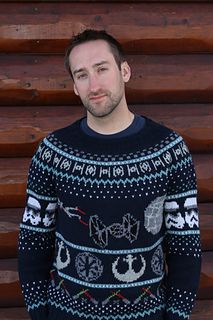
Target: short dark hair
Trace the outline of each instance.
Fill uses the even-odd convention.
[[[121,63],[125,61],[125,57],[123,49],[121,45],[115,38],[110,35],[104,30],[87,29],[82,32],[78,34],[73,36],[66,50],[65,55],[65,66],[72,78],[73,80],[73,76],[70,68],[69,59],[70,54],[74,47],[86,42],[98,40],[103,40],[107,42],[117,64],[119,69],[121,69]]]

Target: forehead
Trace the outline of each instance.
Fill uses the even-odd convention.
[[[91,41],[84,43],[81,44],[74,47],[70,54],[69,59],[70,66],[72,71],[76,69],[83,68],[87,68],[96,64],[101,61],[115,62],[114,57],[107,42],[103,40],[94,40],[96,41]]]

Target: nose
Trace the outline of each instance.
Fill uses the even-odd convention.
[[[89,81],[89,88],[90,92],[94,93],[98,91],[100,88],[100,82],[96,74],[92,74],[91,76],[90,74]]]

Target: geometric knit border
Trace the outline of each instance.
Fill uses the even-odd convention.
[[[77,180],[78,183],[82,182],[85,184],[90,183],[91,185],[95,184],[100,185],[100,184],[107,185],[107,184],[112,185],[114,184],[117,185],[121,184],[126,185],[127,183],[131,184],[136,183],[140,183],[138,182],[143,181],[155,179],[159,177],[162,178],[163,175],[167,176],[169,169],[169,168],[160,171],[160,173],[157,172],[154,174],[140,176],[137,178],[133,178],[129,179],[129,178],[115,180],[115,179],[109,180],[111,179],[102,180],[104,179],[95,179],[76,176],[72,174],[65,173],[59,172],[51,167],[47,165],[45,165],[35,158],[34,161],[38,167],[42,168],[44,170],[48,170],[46,171],[51,172],[56,175],[55,176],[63,178],[66,178],[67,180],[71,179],[73,181]],[[180,162],[176,165],[172,165],[170,169],[171,170],[177,170],[178,166],[180,168],[187,163],[191,162],[191,157],[188,157]]]
[[[185,313],[181,311],[176,309],[173,307],[169,307],[167,310],[167,312],[170,311],[174,314],[177,314],[182,317],[186,319],[190,318],[188,317],[190,316]]]
[[[137,158],[137,159],[126,160],[120,161],[102,161],[90,160],[78,157],[71,155],[68,153],[63,151],[55,146],[45,138],[44,140],[44,144],[53,150],[65,157],[75,161],[89,164],[100,165],[105,165],[110,166],[135,163],[154,158],[154,157],[158,156],[172,147],[178,143],[183,140],[182,137],[178,137],[178,138],[170,143],[159,151],[158,152],[154,152],[153,154]]]
[[[57,201],[57,197],[53,197],[40,195],[29,189],[25,190],[27,191],[27,193],[37,198],[37,199],[49,201]]]
[[[136,319],[139,317],[149,316],[152,314],[156,313],[156,311],[160,311],[165,309],[165,304],[162,304],[151,309],[145,310],[144,311],[135,313],[120,315],[119,314],[115,316],[113,315],[103,315],[103,316],[88,314],[83,313],[85,312],[80,312],[77,310],[73,310],[73,308],[69,308],[56,303],[57,302],[53,302],[50,300],[48,300],[48,304],[50,304],[56,308],[56,309],[59,308],[67,313],[70,313],[79,317],[79,318],[83,317],[87,319],[98,320],[96,319],[107,320],[125,320],[130,319],[130,320],[134,318]]]
[[[171,195],[166,197],[166,200],[176,199],[189,196],[190,195],[195,195],[197,194],[197,190],[193,189],[194,190],[189,190],[189,191],[177,194]]]
[[[143,248],[139,248],[118,250],[100,249],[89,247],[77,245],[66,240],[60,233],[56,232],[56,237],[58,237],[60,239],[68,246],[81,251],[86,251],[100,254],[104,254],[108,255],[108,254],[112,255],[127,254],[136,253],[147,252],[152,250],[156,247],[161,243],[163,242],[164,238],[165,237],[162,237],[156,242],[151,246]]]
[[[168,234],[181,235],[179,236],[184,235],[182,236],[189,235],[193,235],[197,234],[198,235],[200,234],[200,230],[191,230],[181,231],[167,230],[166,234],[167,233]]]
[[[25,225],[21,223],[20,225],[20,229],[25,229],[37,232],[46,233],[51,232],[55,230],[55,227],[53,228],[48,229],[35,227],[31,226]]]
[[[101,284],[91,283],[84,281],[80,280],[65,274],[62,272],[57,270],[58,275],[62,277],[63,278],[75,283],[79,284],[79,285],[93,288],[102,289],[106,289],[125,288],[129,288],[133,287],[142,286],[159,282],[163,279],[164,275],[164,273],[159,277],[144,281],[137,282],[124,284]],[[57,268],[57,266],[55,262],[53,265]]]

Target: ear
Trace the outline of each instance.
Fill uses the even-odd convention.
[[[73,85],[74,89],[74,93],[78,96],[79,96],[78,90],[77,89],[75,83]]]
[[[121,71],[123,79],[123,80],[125,83],[128,82],[131,76],[131,69],[128,63],[126,62],[128,61],[125,61],[121,63]]]

